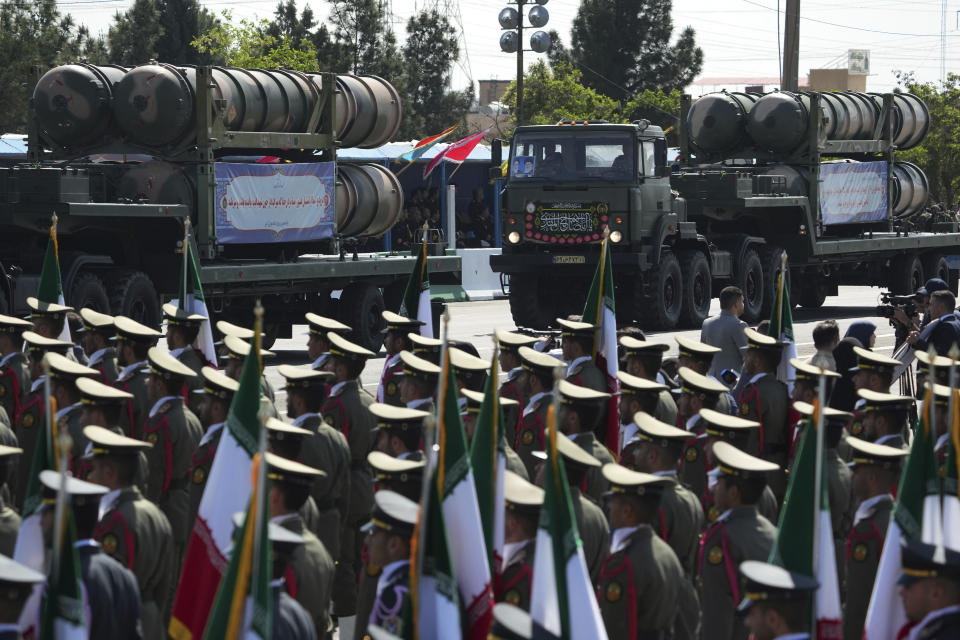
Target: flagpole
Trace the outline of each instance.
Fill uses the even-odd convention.
[[[457,165],[457,166],[446,179],[449,181],[463,165],[463,163],[461,163]]]
[[[781,269],[778,286],[777,311],[777,328],[778,335],[772,336],[779,341],[782,335],[783,295],[785,281],[784,277],[787,267],[787,255],[785,251],[781,255]]]
[[[954,389],[956,388],[956,367],[958,356],[960,356],[960,350],[955,343],[951,348],[948,354],[951,360],[951,364],[948,377],[950,390],[950,396],[948,406],[948,419],[951,424],[950,429],[952,432],[952,423],[955,407]]]
[[[604,305],[603,305],[605,274],[606,255],[608,250],[608,241],[610,233],[609,226],[604,226],[603,235],[603,239],[601,243],[601,248],[600,265],[597,307],[597,318],[592,319],[595,325],[593,351],[592,356],[595,360],[598,349],[598,343],[602,334],[601,323],[604,315],[603,311]]]
[[[269,525],[266,533],[267,539],[261,539],[259,524],[262,518],[262,510],[267,509],[266,496],[267,464],[265,454],[267,450],[266,423],[269,416],[265,405],[261,403],[258,412],[260,427],[258,442],[258,452],[260,463],[257,468],[257,480],[255,502],[256,508],[247,512],[256,516],[255,520],[246,525],[257,527],[254,531],[254,545],[251,572],[250,596],[255,602],[256,594],[254,580],[261,575],[260,558],[261,560],[260,545],[269,544]],[[263,363],[260,357],[264,311],[261,301],[257,299],[254,310],[255,324],[254,346],[259,365]],[[262,375],[262,365],[259,369]]]
[[[180,308],[187,312],[186,306],[187,290],[188,273],[189,243],[191,222],[188,216],[184,221],[183,261],[182,299],[178,302],[180,303]]]
[[[394,173],[395,177],[398,177],[408,169],[415,163],[411,161],[412,162],[409,162],[402,168],[398,171]]]
[[[67,459],[73,443],[67,429],[57,431],[57,436],[53,444],[58,452],[58,469],[60,476],[60,485],[56,495],[55,508],[54,533],[52,546],[51,575],[50,585],[57,583],[62,562],[62,545],[64,533],[64,514],[66,506],[66,499],[65,488],[68,476],[67,472],[68,464]],[[46,357],[42,360],[46,375],[44,386],[48,400],[47,421],[49,425],[54,425],[55,418],[51,415],[50,397],[50,365]]]
[[[824,416],[826,400],[826,377],[822,367],[819,376],[818,393],[815,428],[816,460],[815,464],[813,529],[812,560],[812,566],[816,575],[818,573],[817,568],[819,564],[820,526],[821,495],[822,491],[823,455],[825,421]],[[812,603],[812,616],[811,637],[817,638],[817,629],[818,611],[815,597]]]
[[[936,352],[932,345],[928,348],[929,364],[929,368],[930,372],[929,377],[930,400],[928,429],[935,430],[936,426],[935,418],[936,414],[936,396],[935,387],[937,378],[936,375],[936,365],[935,367]],[[927,397],[925,392],[924,397]]]

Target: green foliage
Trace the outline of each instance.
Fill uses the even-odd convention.
[[[298,17],[297,11],[296,0],[286,0],[286,2],[279,2],[274,13],[274,20],[270,22],[266,30],[267,34],[279,40],[286,37],[294,48],[301,48],[306,43],[312,44],[312,31],[317,24],[312,10],[309,5],[305,6]]]
[[[308,40],[303,40],[298,48],[294,47],[292,38],[286,35],[275,36],[269,34],[270,22],[265,19],[256,22],[241,20],[239,24],[233,25],[230,11],[223,11],[223,20],[203,34],[194,39],[191,44],[198,52],[223,61],[225,65],[246,68],[280,68],[311,72],[320,71],[317,59],[312,43]]]
[[[157,59],[163,62],[173,64],[190,64],[199,65],[219,62],[216,59],[199,51],[190,44],[202,34],[206,34],[216,26],[216,20],[212,13],[201,7],[198,0],[157,0],[157,5],[160,15],[159,20],[162,31],[156,43]]]
[[[135,0],[132,6],[124,13],[117,11],[114,17],[114,23],[110,26],[107,39],[112,63],[127,66],[141,64],[151,59],[157,59],[157,44],[163,32],[160,22],[160,13],[156,0]]]
[[[667,134],[668,144],[674,146],[679,144],[675,127],[680,109],[681,93],[680,89],[672,89],[667,91],[660,89],[647,89],[633,96],[624,106],[622,112],[625,116],[627,121],[646,119],[651,123],[660,126]]]
[[[544,61],[538,61],[528,69],[524,76],[524,94],[523,110],[525,117],[523,124],[556,124],[559,120],[571,119],[575,120],[604,119],[614,122],[626,122],[619,113],[619,103],[585,85],[581,72],[568,63],[560,62],[551,70]],[[509,84],[502,100],[515,112],[516,108],[516,82]]]
[[[952,206],[956,204],[960,188],[960,75],[950,73],[945,85],[915,82],[911,74],[905,74],[905,89],[923,99],[930,111],[931,119],[930,131],[922,143],[913,149],[897,153],[897,160],[915,162],[922,168],[929,181],[931,199]]]

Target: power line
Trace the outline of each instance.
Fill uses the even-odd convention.
[[[801,16],[800,19],[820,24],[841,28],[865,32],[888,35],[893,35],[915,37],[940,37],[940,33],[934,34],[924,34],[896,32],[886,31],[835,23],[808,17]],[[776,12],[779,14],[783,12],[779,9],[779,1],[777,8],[772,7],[761,4],[752,0],[741,0],[744,2],[767,10]]]

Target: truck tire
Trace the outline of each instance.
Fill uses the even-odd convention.
[[[140,271],[134,271],[123,274],[113,282],[110,288],[110,310],[115,315],[123,315],[140,323],[153,328],[160,328],[161,317],[159,296],[150,278],[144,273]]]
[[[704,320],[708,317],[712,298],[711,285],[712,281],[709,263],[705,254],[698,250],[690,250],[679,253],[679,259],[682,275],[682,298],[680,325],[685,328],[700,328]]]
[[[762,247],[760,251],[760,257],[763,269],[764,294],[760,314],[760,318],[769,318],[776,300],[778,291],[778,277],[782,269],[781,259],[785,252],[781,247],[771,246],[773,247]],[[790,285],[790,273],[788,267],[785,277],[785,285],[788,289]]]
[[[383,297],[379,288],[367,283],[355,283],[345,288],[340,297],[339,309],[342,321],[353,329],[350,335],[351,340],[377,354],[382,346],[383,336],[381,329],[385,326],[381,315],[385,308]]]
[[[915,254],[904,254],[897,257],[892,261],[889,276],[889,287],[895,295],[908,295],[913,293],[923,286],[926,280],[921,258]]]
[[[550,300],[548,295],[544,295],[544,288],[540,286],[540,277],[535,274],[524,274],[511,274],[509,288],[509,300],[512,317],[517,327],[532,329],[544,329],[550,327],[555,321],[555,300]]]
[[[104,283],[99,277],[88,271],[81,271],[76,277],[66,298],[67,304],[73,307],[78,311],[84,307],[103,313],[110,313],[111,309],[110,302]]]
[[[799,291],[799,303],[802,307],[810,309],[820,308],[824,303],[827,296],[825,289],[814,282],[807,286],[801,287]]]
[[[950,270],[945,257],[939,253],[925,255],[922,260],[924,273],[926,279],[939,278],[949,285],[950,283]]]
[[[744,253],[740,266],[736,275],[736,285],[744,294],[744,308],[742,319],[751,324],[756,322],[760,319],[763,302],[764,289],[763,284],[763,270],[759,255],[755,249],[749,247]]]
[[[663,250],[660,262],[646,273],[642,282],[638,278],[638,285],[643,288],[641,295],[636,296],[637,305],[635,316],[640,319],[642,328],[649,329],[670,330],[676,327],[680,319],[683,296],[683,277],[677,257],[672,251]]]

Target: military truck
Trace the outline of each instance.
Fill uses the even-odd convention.
[[[380,165],[337,162],[339,146],[378,147],[395,135],[401,119],[399,96],[390,84],[380,78],[290,71],[177,66],[152,62],[132,68],[75,63],[52,68],[38,80],[31,100],[28,130],[28,162],[0,170],[0,313],[25,313],[25,297],[34,295],[53,213],[56,217],[65,300],[73,306],[126,315],[153,326],[160,324],[160,300],[177,296],[185,221],[189,219],[207,305],[216,316],[248,325],[254,299],[261,298],[267,311],[265,344],[288,335],[307,310],[337,317],[354,328],[354,340],[375,350],[381,343],[382,309],[398,307],[414,259],[408,255],[360,252],[362,240],[381,236],[393,226],[404,204],[400,184],[389,170]],[[459,283],[460,259],[440,253],[429,260],[434,282]]]
[[[929,277],[944,277],[956,291],[960,236],[955,220],[934,225],[932,232],[914,233],[909,222],[923,213],[928,199],[926,177],[916,165],[896,161],[895,151],[918,145],[929,129],[929,113],[921,100],[909,94],[804,93],[730,94],[723,92],[693,100],[684,96],[679,120],[680,160],[669,165],[664,130],[645,121],[622,125],[593,121],[517,127],[509,144],[508,169],[501,194],[503,254],[491,256],[491,266],[508,283],[511,312],[518,326],[546,327],[557,317],[581,312],[604,230],[609,229],[619,321],[653,329],[699,326],[708,313],[711,300],[725,285],[738,285],[745,293],[745,320],[754,321],[769,315],[784,253],[793,302],[816,308],[842,284],[880,286],[911,294]],[[494,146],[494,163],[502,159],[502,147]]]

